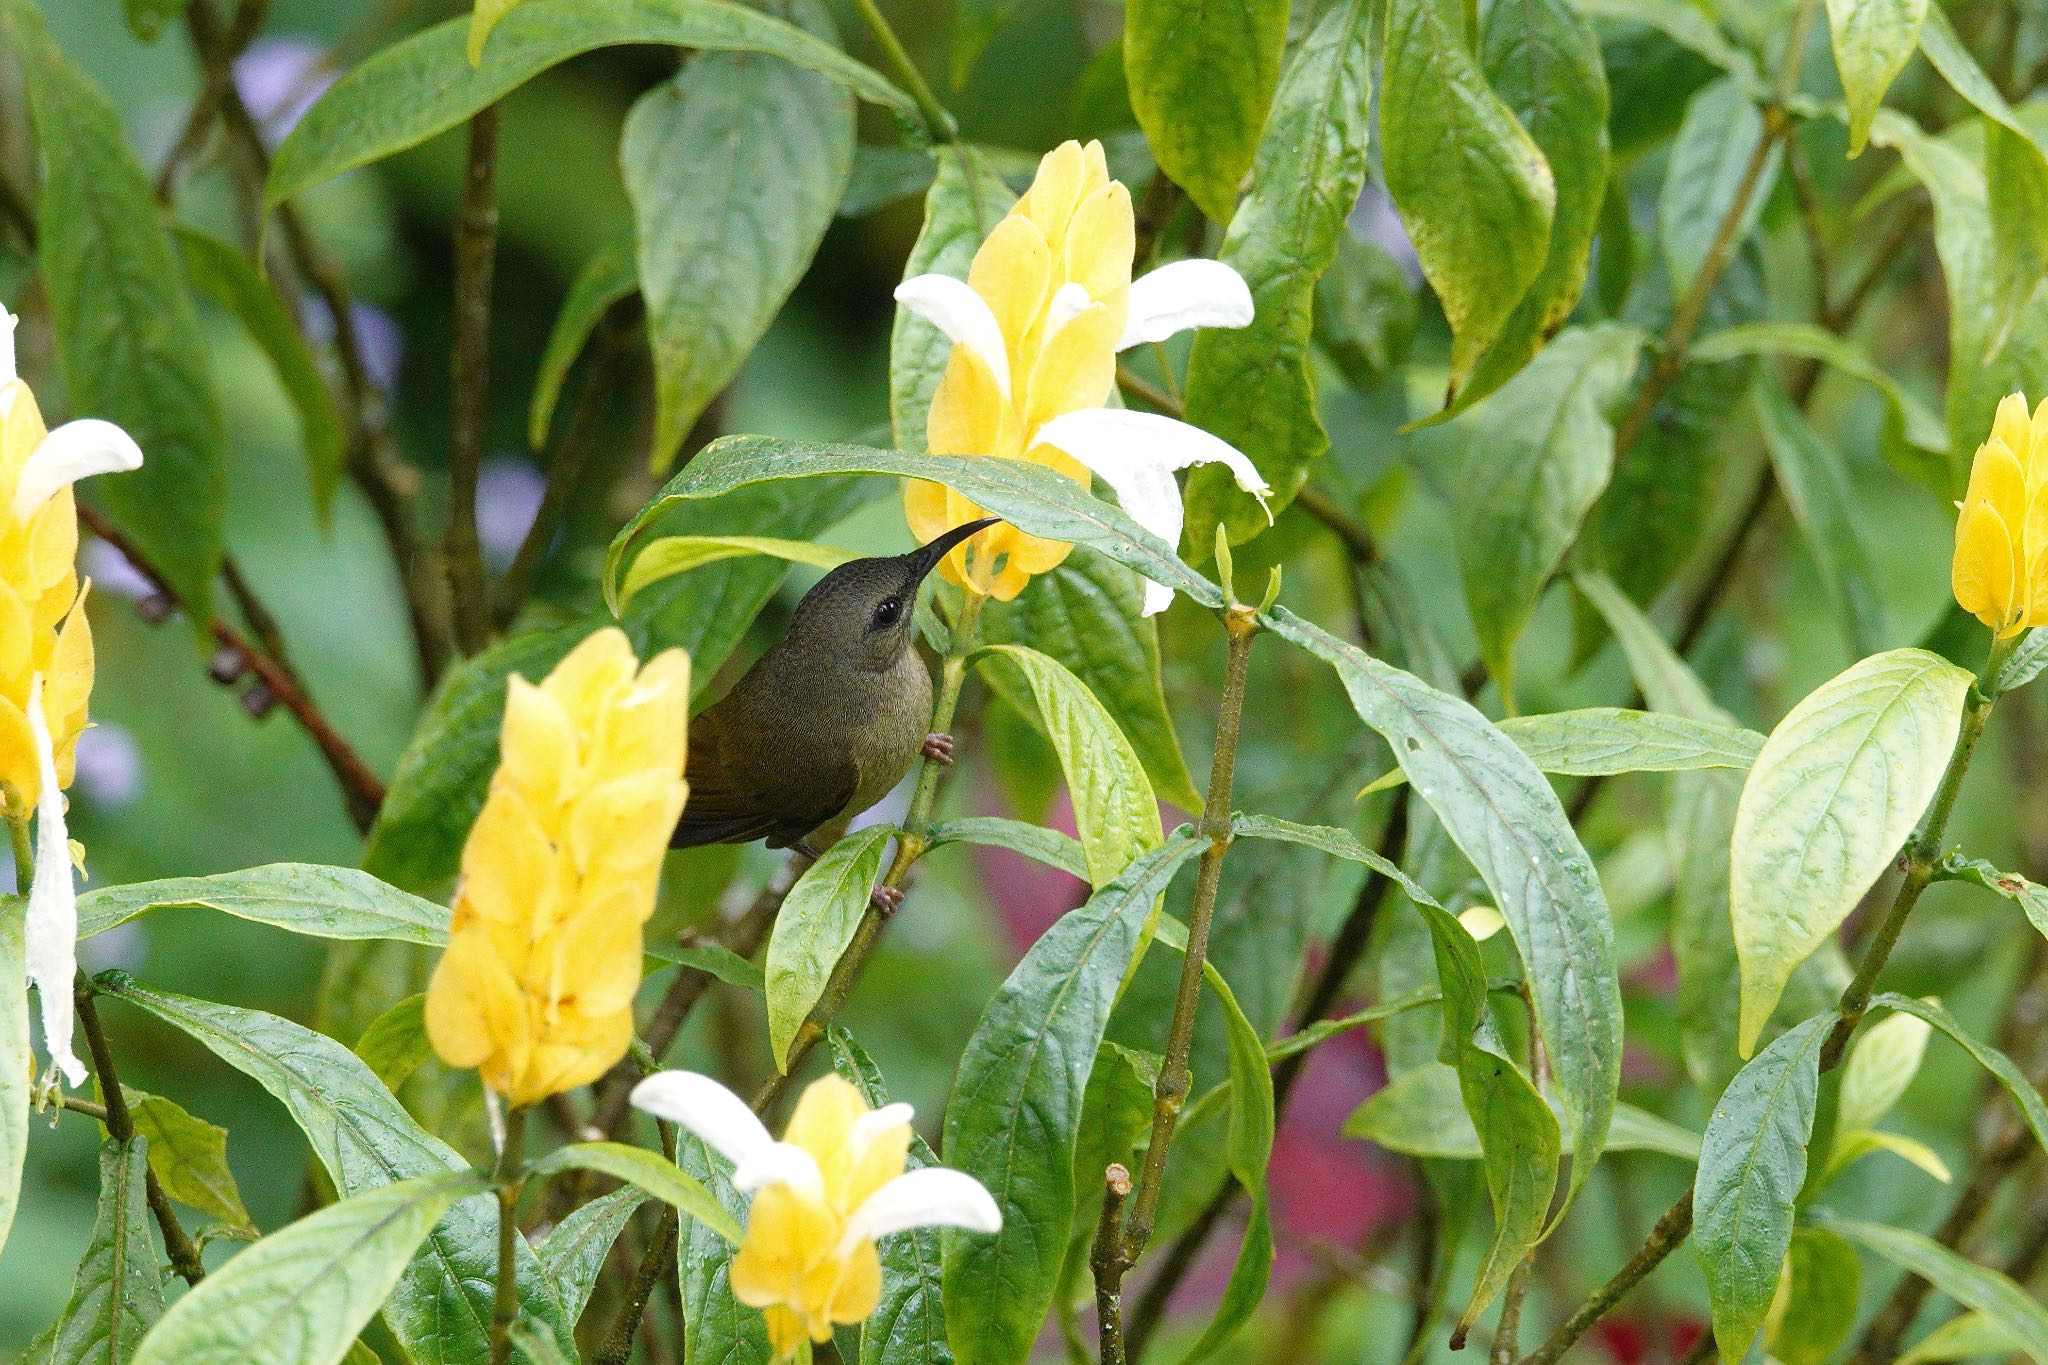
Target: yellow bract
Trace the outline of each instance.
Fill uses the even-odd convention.
[[[57,489],[22,521],[11,512],[22,470],[47,433],[34,396],[25,383],[12,379],[0,384],[0,780],[8,817],[23,818],[34,808],[40,789],[35,743],[27,716],[32,680],[39,672],[45,678],[41,702],[53,744],[60,787],[71,784],[78,735],[87,727],[87,704],[94,677],[93,643],[74,566],[78,540],[75,504],[69,486]]]
[[[987,364],[970,347],[956,344],[929,411],[926,442],[932,454],[997,456],[1049,466],[1088,488],[1090,471],[1067,453],[1034,441],[1039,427],[1058,414],[1104,405],[1114,388],[1117,344],[1124,329],[1134,250],[1134,220],[1127,188],[1108,176],[1101,144],[1068,141],[1044,156],[1032,186],[986,239],[973,260],[967,283],[989,306],[1000,328],[1009,369],[1008,397]],[[1062,563],[1072,545],[1024,534],[1004,522],[948,555],[940,568],[947,579],[1009,601],[1033,576]],[[921,543],[985,514],[982,509],[950,488],[915,479],[905,487],[906,520]]]
[[[609,627],[585,639],[537,687],[512,676],[501,734],[501,763],[464,849],[448,947],[428,987],[425,1023],[436,1051],[452,1066],[478,1068],[486,1084],[516,1107],[591,1082],[625,1054],[633,1031],[632,1001],[642,973],[642,926],[652,913],[664,853],[687,794],[684,773],[690,661],[681,650],[668,650],[640,668],[624,633]]]
[[[1957,602],[2003,639],[2048,621],[2048,399],[2029,416],[2024,394],[2014,393],[2000,402],[1989,438],[1977,450],[1956,530],[1951,582]]]
[[[810,1084],[798,1102],[782,1141],[806,1151],[816,1162],[822,1179],[814,1189],[799,1183],[769,1183],[754,1195],[743,1242],[730,1267],[731,1291],[740,1302],[762,1310],[773,1348],[782,1359],[797,1353],[805,1339],[821,1344],[830,1338],[833,1325],[861,1322],[877,1309],[881,1284],[880,1260],[872,1238],[844,1242],[848,1220],[872,1194],[903,1173],[912,1129],[907,1122],[866,1122],[872,1111],[855,1086],[829,1073]]]

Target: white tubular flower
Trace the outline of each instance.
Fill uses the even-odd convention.
[[[71,1086],[80,1086],[86,1079],[85,1068],[73,1051],[73,979],[76,971],[77,907],[63,796],[56,771],[54,748],[42,704],[44,679],[39,672],[31,682],[28,714],[40,775],[33,877],[25,920],[26,977],[37,988],[45,1048],[55,1071]]]
[[[864,1321],[880,1302],[881,1274],[875,1243],[881,1237],[918,1227],[954,1227],[987,1234],[999,1230],[1002,1216],[987,1190],[969,1175],[939,1167],[904,1172],[911,1132],[911,1107],[897,1103],[873,1111],[853,1085],[829,1073],[810,1085],[799,1100],[782,1141],[775,1140],[739,1097],[710,1077],[673,1070],[650,1076],[634,1088],[632,1103],[645,1111],[688,1129],[734,1164],[733,1185],[753,1196],[743,1241],[731,1265],[730,1284],[737,1300],[762,1311],[778,1360],[794,1358],[806,1343],[830,1340],[833,1325]]]

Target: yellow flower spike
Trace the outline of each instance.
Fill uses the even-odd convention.
[[[479,1069],[485,1084],[516,1108],[594,1080],[624,1055],[632,1035],[631,1001],[640,981],[643,925],[653,911],[663,853],[687,795],[684,770],[689,682],[688,656],[670,649],[640,668],[624,633],[611,627],[587,637],[538,685],[511,678],[501,733],[501,762],[464,849],[449,943],[428,987],[425,1023],[436,1052],[452,1066]]]
[[[1183,509],[1173,472],[1194,463],[1223,462],[1241,487],[1262,497],[1270,490],[1251,462],[1224,442],[1168,417],[1110,409],[1118,352],[1196,326],[1246,326],[1254,316],[1250,290],[1233,268],[1213,260],[1179,261],[1132,281],[1135,229],[1129,190],[1109,175],[1101,144],[1068,141],[1044,156],[1032,185],[982,243],[964,281],[930,273],[905,280],[895,293],[900,305],[938,328],[954,345],[928,414],[926,438],[930,454],[1014,459],[1047,467],[1087,488],[1099,474],[1133,520],[1174,548],[1180,536]],[[945,578],[1004,601],[1015,597],[1033,576],[1058,566],[1072,546],[1028,534],[1004,522],[948,555],[940,567]],[[905,519],[921,542],[985,514],[984,508],[936,483],[912,479],[905,484]],[[1146,615],[1162,610],[1172,597],[1162,585],[1149,584],[1145,598]]]
[[[2013,393],[2001,401],[1989,436],[1976,452],[1957,524],[1951,586],[1958,604],[2004,640],[2032,626],[2048,623],[2048,399],[2029,414],[2024,394]]]
[[[659,1118],[680,1124],[733,1164],[732,1185],[752,1197],[743,1240],[731,1264],[730,1283],[736,1300],[761,1310],[778,1361],[794,1360],[808,1344],[829,1341],[834,1326],[861,1322],[874,1312],[881,1294],[881,1271],[876,1242],[887,1235],[917,1227],[950,1226],[988,1234],[1001,1229],[1001,1215],[988,1191],[968,1175],[936,1166],[905,1172],[911,1135],[911,1107],[894,1103],[875,1111],[853,1085],[831,1073],[812,1083],[801,1096],[780,1142],[773,1138],[744,1101],[717,1081],[695,1073],[668,1070],[643,1080],[633,1091],[633,1104]]]
[[[86,727],[94,670],[93,643],[84,612],[86,588],[76,577],[77,521],[71,486],[80,477],[139,468],[143,454],[127,434],[109,422],[85,419],[47,430],[33,393],[16,375],[13,315],[0,306],[0,807],[11,821],[36,820],[36,850],[25,927],[26,974],[38,992],[45,1044],[52,1062],[45,1084],[82,1084],[87,1073],[71,1047],[76,912],[73,864],[62,792],[73,777],[77,739]]]

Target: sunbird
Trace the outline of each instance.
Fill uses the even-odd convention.
[[[844,832],[849,822],[893,790],[920,753],[944,764],[952,761],[953,739],[927,730],[933,707],[933,680],[913,645],[913,620],[920,584],[955,546],[1001,519],[988,517],[959,526],[907,554],[850,561],[827,574],[801,599],[786,631],[721,698],[693,719],[688,732],[688,801],[670,842],[674,848],[765,839],[770,847],[795,849],[813,858]]]

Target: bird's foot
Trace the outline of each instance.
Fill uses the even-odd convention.
[[[955,741],[951,735],[934,732],[926,736],[921,747],[922,755],[945,766],[952,766],[955,754]]]
[[[885,917],[893,916],[903,902],[906,894],[899,888],[886,885],[877,885],[871,892],[870,903],[879,914]]]

